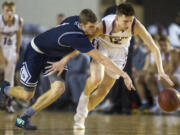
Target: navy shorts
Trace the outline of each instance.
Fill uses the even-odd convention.
[[[31,46],[31,44],[28,44],[28,46],[26,50],[25,56],[23,61],[22,66],[20,70],[20,82],[27,87],[28,87],[32,88],[37,86],[38,80],[40,76],[41,72],[42,73],[45,75],[48,73],[45,73],[45,67],[48,66],[47,60],[48,61],[55,62],[60,60],[60,58],[48,57],[47,55],[36,52]]]

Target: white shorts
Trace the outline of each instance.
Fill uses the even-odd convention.
[[[127,60],[129,45],[125,45],[121,47],[111,47],[100,42],[98,42],[98,46],[97,48],[103,55],[108,57],[109,58],[122,70],[123,70],[126,64]],[[118,79],[120,76],[109,70],[105,68],[105,72],[110,76],[115,79]]]
[[[16,50],[16,45],[7,46],[6,44],[6,46],[2,46],[2,51],[4,56],[8,62],[16,62],[17,53]]]

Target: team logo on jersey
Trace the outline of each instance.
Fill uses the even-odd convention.
[[[21,81],[23,81],[25,83],[29,81],[31,77],[31,76],[28,70],[26,62],[25,64],[24,62],[20,72],[20,77]]]
[[[113,36],[109,36],[111,42],[115,44],[121,44],[121,41],[128,38],[129,37],[125,37]]]

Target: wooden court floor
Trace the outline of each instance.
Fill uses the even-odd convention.
[[[180,117],[178,116],[167,116],[139,115],[113,115],[93,114],[89,115],[89,116],[86,122],[86,128],[85,132],[81,131],[73,131],[73,113],[51,112],[44,111],[37,114],[32,118],[32,123],[38,125],[38,130],[36,131],[25,131],[21,129],[19,129],[14,126],[14,122],[18,113],[12,114],[6,114],[6,112],[4,112],[0,111],[0,135],[180,135]]]

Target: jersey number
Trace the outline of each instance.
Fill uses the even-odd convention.
[[[111,42],[115,44],[121,44],[121,39],[119,37],[115,37],[111,36],[110,39]]]
[[[12,44],[12,40],[10,38],[6,37],[4,39],[4,45],[11,45]]]

